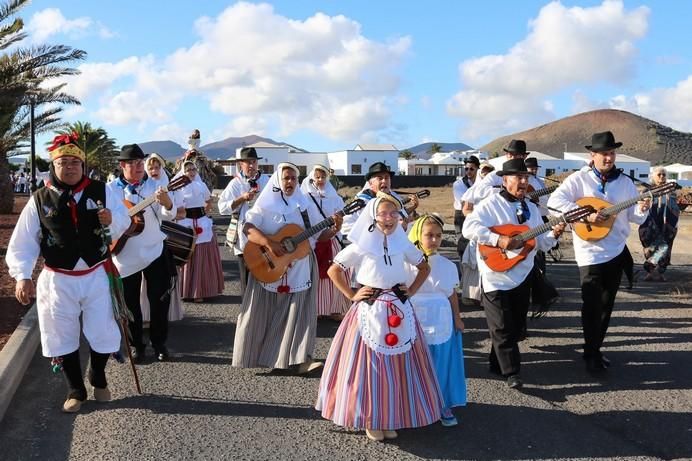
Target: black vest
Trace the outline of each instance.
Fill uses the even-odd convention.
[[[95,203],[106,203],[106,194],[105,183],[93,180],[82,192],[82,196],[77,204],[77,227],[73,224],[70,207],[66,206],[58,207],[60,193],[48,187],[42,187],[34,193],[41,227],[41,237],[40,244],[41,252],[47,266],[71,271],[81,257],[91,267],[106,258],[108,254],[108,248],[102,237],[102,228],[98,220],[96,210],[87,210],[86,204],[89,197]]]

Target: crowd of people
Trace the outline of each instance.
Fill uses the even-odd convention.
[[[630,177],[616,167],[616,151],[622,144],[609,132],[595,133],[587,146],[592,162],[551,189],[537,176],[538,165],[523,140],[512,140],[505,148],[506,160],[499,170],[473,156],[465,160],[464,176],[454,183],[452,197],[459,266],[439,253],[445,224],[438,214],[420,213],[417,196],[401,196],[392,190],[393,171],[384,163],[371,164],[353,208],[345,205],[330,181],[331,169],[316,164],[300,184],[298,166],[282,161],[271,175],[261,173],[255,148],[243,147],[234,160],[237,172],[218,198],[219,213],[232,216],[225,241],[237,261],[242,300],[233,343],[232,367],[265,368],[299,374],[322,371],[315,408],[337,425],[364,430],[368,438],[377,441],[395,438],[399,429],[425,426],[439,421],[444,427],[458,424],[453,408],[467,404],[460,299],[483,307],[491,344],[488,353],[488,372],[501,376],[510,390],[522,388],[520,343],[527,335],[527,316],[532,306],[544,313],[559,295],[547,278],[544,253],[554,247],[570,223],[582,294],[583,357],[587,373],[602,376],[611,363],[602,351],[622,273],[632,273],[632,258],[626,246],[631,222],[640,225],[639,234],[645,250],[647,280],[661,280],[668,266],[679,213],[671,192],[646,199]],[[137,144],[123,146],[118,159],[121,173],[106,184],[85,175],[85,154],[64,136],[51,145],[50,179],[27,204],[10,241],[6,261],[16,282],[16,298],[25,305],[36,296],[43,354],[65,375],[69,391],[61,409],[66,412],[78,412],[88,393],[82,377],[79,356],[80,318],[92,359],[88,379],[98,403],[111,400],[104,369],[110,356],[121,351],[121,335],[127,336],[133,363],[143,363],[150,345],[156,361],[168,361],[168,322],[184,317],[181,299],[199,301],[222,294],[224,278],[211,218],[211,191],[200,175],[199,131],[195,131],[173,177],[169,179],[164,158],[152,153],[148,158]],[[317,320],[327,317],[340,322],[324,363],[314,357]],[[611,216],[588,200],[618,204],[632,199],[632,205]],[[40,254],[46,262],[35,287],[30,274]],[[656,169],[652,184],[666,184],[665,169]]]

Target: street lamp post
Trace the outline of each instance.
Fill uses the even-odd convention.
[[[31,95],[29,99],[30,105],[30,156],[31,164],[30,168],[31,178],[30,183],[31,181],[30,189],[32,193],[36,191],[37,187],[36,169],[35,134],[35,99]]]

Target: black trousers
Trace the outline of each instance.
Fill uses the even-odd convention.
[[[123,278],[125,300],[129,309],[133,313],[134,321],[129,324],[132,341],[132,346],[142,348],[144,344],[142,334],[142,315],[140,301],[140,296],[142,279],[143,275],[147,284],[147,296],[150,306],[150,339],[154,348],[165,346],[168,334],[168,316],[170,301],[171,274],[168,259],[165,253],[165,246],[163,253],[143,270]]]
[[[513,289],[504,291],[500,290],[488,292],[482,291],[481,302],[484,309],[490,337],[492,342],[489,358],[491,367],[499,367],[503,375],[507,376],[519,373],[520,369],[520,361],[519,342],[529,308],[531,279],[528,275],[523,282]]]
[[[615,300],[623,273],[625,250],[620,255],[607,262],[601,264],[579,267],[582,297],[583,301],[581,315],[584,339],[584,358],[597,358],[601,356],[601,348],[608,328]]]

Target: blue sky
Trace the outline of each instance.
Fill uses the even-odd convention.
[[[692,35],[688,31],[692,3],[667,1],[444,1],[412,2],[390,1],[307,1],[241,2],[215,1],[34,1],[21,12],[33,43],[61,43],[88,51],[88,59],[79,65],[83,74],[69,80],[67,90],[79,97],[83,106],[66,111],[65,121],[88,121],[107,130],[120,144],[167,139],[183,144],[192,128],[200,128],[203,144],[231,136],[259,134],[315,151],[340,150],[365,142],[391,143],[402,149],[427,141],[462,142],[478,147],[489,140],[583,111],[608,107],[628,110],[684,131],[692,131]]]

